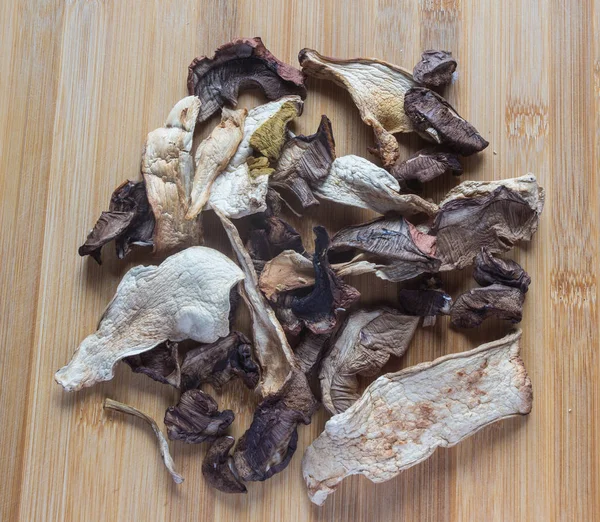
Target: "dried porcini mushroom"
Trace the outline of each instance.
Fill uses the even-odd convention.
[[[170,454],[167,441],[157,425],[156,421],[146,414],[135,408],[111,399],[106,398],[103,405],[104,409],[116,411],[137,417],[143,420],[150,425],[158,441],[160,453],[166,468],[171,475],[175,483],[179,484],[184,481],[183,477],[175,470],[174,462]]]
[[[398,294],[398,303],[396,307],[400,313],[410,316],[430,317],[450,314],[452,303],[452,298],[447,294],[440,290],[426,289],[410,290],[412,289],[401,289]]]
[[[396,162],[399,152],[399,146],[393,134],[403,132],[413,132],[413,125],[404,110],[404,97],[406,92],[416,85],[410,72],[397,66],[382,61],[371,59],[337,59],[323,56],[311,49],[302,49],[299,54],[299,61],[304,72],[314,77],[333,81],[348,91],[359,111],[362,121],[374,129],[380,156],[385,167],[392,166]]]
[[[381,308],[370,311],[360,310],[350,314],[331,343],[331,348],[323,359],[319,375],[323,405],[332,415],[346,410],[359,399],[357,375],[369,376],[376,375],[392,355],[400,358],[409,346],[419,322],[419,317],[403,315],[395,310],[387,308]]]
[[[531,282],[531,278],[527,273],[516,261],[494,257],[490,251],[484,246],[475,259],[475,266],[473,276],[477,283],[483,286],[488,286],[494,284],[500,284],[506,286],[517,288],[522,292],[526,293]]]
[[[411,215],[422,213],[429,215],[435,215],[438,209],[437,205],[426,200],[414,194],[399,194],[400,186],[397,180],[388,172],[365,159],[354,155],[347,155],[335,159],[327,177],[313,187],[314,194],[320,199],[326,200],[349,206],[372,210],[381,214],[395,212],[405,215]]]
[[[196,444],[207,441],[212,441],[224,434],[234,419],[234,414],[230,409],[219,412],[217,403],[211,396],[199,389],[193,389],[183,393],[176,406],[168,408],[165,414],[164,422],[167,429],[169,440],[179,440],[189,444]]]
[[[532,386],[519,354],[519,340],[522,333],[518,332],[469,351],[453,354],[394,373],[383,375],[369,385],[360,399],[344,412],[331,418],[325,426],[325,431],[307,448],[302,462],[303,474],[311,501],[321,505],[345,477],[355,474],[363,474],[370,480],[378,483],[391,479],[404,470],[426,459],[439,447],[451,447],[491,423],[516,415],[527,415],[532,409]]]
[[[527,175],[519,178],[488,182],[466,181],[451,190],[440,204],[440,210],[429,233],[437,237],[437,246],[436,255],[442,262],[441,270],[461,269],[471,264],[483,246],[491,253],[500,253],[510,250],[518,240],[530,240],[537,228],[544,201],[544,191],[537,183],[535,176]]]
[[[522,318],[522,311],[524,300],[524,295],[519,289],[496,284],[481,288],[475,288],[460,295],[456,300],[451,310],[451,324],[456,327],[465,328],[473,328],[478,326],[485,320],[492,317],[518,324]]]
[[[306,91],[302,72],[280,61],[266,48],[259,37],[253,38],[239,38],[218,48],[212,58],[204,56],[194,59],[190,65],[187,83],[189,93],[198,96],[202,103],[198,116],[199,123],[207,119],[225,105],[236,106],[239,91],[252,88],[259,87],[270,101],[289,95],[298,95],[305,99]]]
[[[335,156],[335,144],[329,119],[322,114],[320,125],[316,133],[309,136],[299,135],[292,138],[287,142],[282,151],[274,172],[269,181],[271,186],[286,188],[293,192],[304,209],[313,205],[317,205],[318,201],[313,194],[312,187],[327,176]]]
[[[330,339],[333,334],[319,335],[307,330],[302,338],[294,350],[294,354],[298,363],[299,368],[305,375],[309,376],[317,369],[327,347]]]
[[[181,370],[178,355],[178,344],[168,341],[147,351],[124,358],[123,360],[131,369],[135,373],[141,373],[159,382],[179,388],[181,377]]]
[[[386,217],[359,225],[346,227],[335,234],[332,239],[330,258],[339,276],[373,272],[382,279],[397,282],[411,279],[423,273],[437,272],[441,263],[436,257],[436,238],[421,232],[402,217]],[[355,257],[345,264],[338,260],[340,255],[349,253]]]
[[[115,295],[102,316],[96,332],[88,336],[79,346],[68,365],[60,369],[55,376],[56,381],[69,391],[77,390],[113,378],[113,366],[121,359],[147,351],[168,340],[176,342],[188,339],[208,343],[213,342],[229,333],[230,289],[244,277],[242,271],[228,257],[213,249],[202,247],[192,247],[169,257],[158,266],[136,266],[126,273],[118,287]]]
[[[222,436],[214,441],[208,450],[204,458],[202,466],[202,474],[207,483],[218,490],[227,493],[246,493],[247,490],[245,486],[240,480],[232,458],[229,453],[235,442],[234,438],[230,436]]]
[[[453,153],[433,148],[427,148],[419,151],[404,161],[396,163],[389,171],[399,182],[402,187],[406,186],[411,187],[416,183],[423,183],[428,182],[440,176],[449,171],[456,175],[460,175],[463,169],[457,155]]]
[[[152,236],[154,229],[154,216],[149,205],[144,182],[137,182],[125,181],[112,194],[108,212],[103,212],[86,239],[85,243],[80,247],[78,252],[80,256],[91,255],[101,265],[101,249],[107,243],[114,240],[116,245],[117,257],[122,260],[131,250],[130,245],[145,246],[153,246]]]
[[[260,289],[271,302],[276,302],[280,293],[315,285],[315,274],[313,263],[307,258],[297,252],[290,250],[286,250],[273,259],[265,263],[263,269],[260,274],[259,283]]]
[[[433,91],[423,87],[415,87],[406,92],[404,99],[404,110],[415,128],[423,137],[449,148],[464,156],[471,155],[486,148],[489,144],[470,123],[463,119],[445,99]]]
[[[413,76],[415,81],[428,87],[438,87],[446,85],[451,82],[453,74],[457,67],[457,62],[452,56],[451,52],[439,50],[426,50],[422,55],[421,59],[415,66],[413,70]]]

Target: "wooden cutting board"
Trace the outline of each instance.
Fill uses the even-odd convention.
[[[1,293],[0,492],[1,521],[191,520],[246,521],[593,521],[600,516],[599,446],[600,390],[598,304],[600,192],[600,0],[531,0],[297,1],[3,0],[0,4],[0,53]],[[139,420],[103,413],[102,400],[107,396],[133,405],[161,420],[166,407],[176,402],[176,392],[120,367],[114,381],[74,394],[65,393],[53,381],[53,373],[67,361],[80,340],[92,330],[127,268],[152,261],[142,252],[118,263],[109,247],[102,267],[77,255],[77,249],[121,180],[138,178],[141,149],[147,132],[161,125],[173,104],[185,95],[188,62],[236,36],[261,36],[274,55],[292,64],[303,46],[337,57],[373,56],[411,69],[425,48],[451,49],[459,62],[458,79],[445,94],[491,143],[481,155],[464,160],[464,179],[501,179],[534,172],[548,195],[540,229],[533,241],[514,250],[512,256],[526,267],[533,280],[524,309],[522,353],[535,389],[532,415],[493,425],[452,449],[438,451],[432,458],[384,484],[374,485],[361,477],[349,478],[321,509],[308,501],[300,470],[302,450],[322,431],[326,418],[321,411],[310,426],[300,428],[298,452],[288,468],[268,482],[251,484],[246,496],[226,496],[205,486],[200,469],[206,447],[171,443],[173,456],[186,482],[176,487],[163,467],[152,433]],[[297,122],[297,132],[313,133],[323,112],[331,118],[339,155],[353,153],[373,159],[367,150],[373,139],[347,94],[330,83],[311,80],[303,117]],[[445,319],[418,333],[406,357],[385,369],[391,370],[469,348],[502,335],[507,327],[485,327],[473,332],[453,331]],[[333,205],[324,205],[300,219],[290,219],[311,246],[311,226],[322,222],[332,231],[371,215]],[[240,435],[248,425],[257,399],[238,386],[229,386],[216,400],[237,413],[233,434]],[[350,281],[362,292],[364,303],[395,302],[397,286],[367,276]],[[455,295],[474,284],[468,270],[445,277],[446,290]],[[448,176],[431,184],[426,193],[437,200],[460,180]],[[207,218],[211,244],[227,250],[227,243],[216,220]],[[423,144],[406,136],[401,142],[405,156]],[[240,104],[255,103],[255,98],[244,95]],[[200,138],[210,130],[211,121],[201,129]]]

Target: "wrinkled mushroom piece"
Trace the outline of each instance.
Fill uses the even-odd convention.
[[[372,210],[381,214],[395,212],[405,215],[411,215],[422,213],[433,216],[438,210],[438,206],[414,194],[399,194],[400,186],[397,180],[388,172],[365,159],[354,155],[347,155],[334,160],[327,177],[313,188],[314,194],[320,199],[326,200],[349,206]]]
[[[517,241],[530,240],[537,228],[544,202],[544,191],[537,183],[536,177],[530,174],[519,178],[487,182],[465,181],[450,191],[442,202],[430,233],[437,238],[437,246],[436,255],[442,262],[441,270],[461,269],[471,264],[483,246],[493,254],[505,252],[512,248]]]
[[[383,164],[387,167],[395,163],[399,153],[399,146],[393,134],[403,132],[413,132],[413,125],[404,110],[404,97],[406,92],[416,85],[410,72],[399,67],[379,60],[361,58],[345,60],[326,57],[311,49],[302,49],[299,54],[299,61],[305,73],[314,77],[333,81],[348,91],[359,111],[362,121],[374,129],[376,141]]]
[[[229,453],[235,442],[234,438],[230,436],[222,436],[214,441],[208,450],[203,460],[202,469],[203,476],[207,483],[218,490],[227,493],[246,493],[247,490],[245,486],[240,480],[234,465],[233,460]]]
[[[457,155],[453,153],[433,148],[427,148],[419,151],[406,160],[395,164],[389,171],[398,181],[402,187],[416,183],[426,183],[440,176],[449,171],[456,175],[460,175],[463,169]]]
[[[415,128],[423,137],[449,148],[464,156],[471,155],[486,148],[489,144],[470,123],[460,116],[452,106],[442,97],[429,89],[421,87],[415,87],[406,92],[404,99],[404,110]]]
[[[393,309],[381,308],[370,311],[360,310],[349,315],[332,344],[330,351],[323,359],[319,375],[323,405],[332,415],[346,410],[361,397],[358,393],[358,375],[369,376],[376,375],[392,356],[401,357],[407,349],[419,323],[419,317],[403,315]]]
[[[519,289],[496,284],[482,288],[475,288],[459,296],[451,309],[451,324],[456,327],[465,328],[473,328],[481,325],[484,320],[493,317],[513,323],[519,323],[522,318],[522,311],[524,300],[524,295]]]
[[[511,416],[529,414],[532,404],[532,386],[519,354],[519,340],[522,333],[518,332],[469,351],[444,356],[432,362],[420,364],[402,371],[381,376],[368,386],[361,398],[344,412],[331,418],[325,426],[325,430],[306,450],[302,464],[303,474],[311,501],[321,505],[345,477],[361,473],[374,482],[383,482],[396,476],[402,471],[426,459],[439,447],[450,447],[488,425]]]
[[[167,441],[157,425],[156,421],[146,414],[135,408],[111,399],[106,398],[103,405],[104,409],[116,411],[137,417],[145,421],[152,429],[156,437],[159,444],[159,450],[165,466],[171,475],[175,483],[179,484],[184,481],[183,477],[175,470],[175,465],[170,453]]]
[[[428,289],[419,289],[415,290],[407,289],[401,289],[398,294],[398,301],[397,308],[400,313],[411,316],[419,316],[428,318],[440,315],[446,315],[450,314],[452,303],[452,297],[440,290]]]
[[[277,59],[264,45],[259,37],[254,38],[238,38],[218,48],[212,58],[204,56],[194,59],[190,65],[187,84],[189,93],[198,96],[202,103],[197,120],[201,122],[207,119],[225,105],[236,107],[239,91],[259,87],[270,101],[289,95],[307,96],[304,84],[304,76],[301,71]]]
[[[67,391],[73,391],[113,378],[113,367],[120,359],[147,351],[168,340],[176,342],[188,339],[206,343],[213,342],[229,333],[230,289],[245,276],[242,272],[228,257],[213,249],[202,247],[192,247],[169,257],[158,266],[138,266],[131,269],[123,278],[113,298],[101,318],[97,331],[83,340],[68,365],[60,369],[54,377]]]
[[[259,284],[260,289],[271,303],[277,301],[278,294],[315,285],[315,273],[313,263],[307,258],[295,251],[289,250],[283,252],[270,261],[266,262],[260,275]]]
[[[487,248],[482,248],[475,260],[475,266],[473,276],[477,283],[483,286],[488,286],[494,284],[500,284],[506,286],[517,288],[522,292],[526,293],[531,282],[531,278],[527,273],[516,261],[494,257]]]
[[[312,375],[318,367],[330,340],[333,334],[316,334],[308,330],[302,338],[294,350],[294,354],[298,363],[300,370],[308,377]]]
[[[178,344],[168,341],[159,345],[148,351],[122,359],[131,369],[135,373],[140,373],[146,375],[152,379],[164,384],[168,384],[179,389],[181,378],[181,370],[178,355]]]
[[[440,50],[426,50],[422,55],[421,59],[415,66],[413,70],[413,76],[415,81],[428,87],[438,87],[446,85],[451,82],[453,74],[457,67],[457,62],[452,56],[451,52]]]

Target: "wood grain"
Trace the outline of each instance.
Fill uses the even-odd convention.
[[[499,2],[492,0],[239,1],[79,0],[5,0],[0,3],[0,99],[1,250],[0,451],[0,521],[153,520],[292,521],[489,521],[593,521],[600,511],[600,343],[598,297],[600,225],[600,0],[536,0]],[[535,389],[532,415],[491,426],[453,449],[444,450],[394,480],[377,486],[357,477],[347,480],[321,509],[309,504],[300,472],[301,451],[322,431],[326,418],[321,411],[310,426],[301,428],[298,452],[288,469],[268,482],[251,484],[247,496],[225,496],[205,486],[200,469],[205,448],[172,443],[173,457],[187,482],[176,487],[162,466],[153,434],[141,422],[104,413],[100,404],[105,396],[132,404],[160,420],[177,395],[169,389],[121,367],[113,381],[76,394],[65,394],[53,381],[53,372],[65,363],[80,340],[91,331],[127,268],[150,260],[139,252],[126,262],[117,262],[107,249],[103,267],[78,257],[77,248],[120,180],[139,178],[140,151],[147,133],[161,124],[172,105],[184,95],[188,62],[238,35],[260,35],[276,57],[295,64],[298,50],[309,46],[334,57],[374,56],[411,69],[424,48],[441,47],[452,50],[459,63],[459,80],[448,89],[448,98],[491,142],[486,152],[465,161],[465,179],[499,179],[535,172],[548,195],[540,229],[533,242],[515,249],[513,256],[527,268],[533,280],[524,311],[523,356]],[[304,113],[296,129],[313,133],[323,112],[331,118],[339,155],[351,153],[367,157],[373,139],[347,94],[329,83],[311,80]],[[503,333],[498,327],[467,333],[452,331],[443,319],[431,330],[419,332],[406,356],[386,369],[395,369],[472,347]],[[333,230],[369,215],[334,205],[324,205],[301,220],[291,219],[310,244],[311,226],[319,221]],[[233,434],[240,435],[249,423],[257,399],[239,386],[230,386],[216,400],[238,412]],[[371,277],[353,279],[365,302],[393,302],[398,288]],[[467,271],[445,277],[446,288],[455,295],[472,284]],[[449,177],[433,182],[427,194],[437,199],[459,180]],[[227,251],[227,243],[215,220],[209,222],[212,244]],[[420,147],[415,137],[402,137],[402,151],[406,155]],[[254,96],[244,96],[241,103],[256,103]]]

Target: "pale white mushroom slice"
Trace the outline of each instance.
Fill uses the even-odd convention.
[[[361,473],[374,482],[382,482],[394,478],[402,471],[426,459],[439,447],[450,447],[492,423],[511,416],[528,414],[532,406],[532,386],[519,353],[520,330],[503,338],[483,345],[470,351],[448,355],[431,362],[420,364],[402,371],[381,376],[368,386],[361,398],[344,412],[331,418],[326,424],[323,432],[306,450],[302,463],[303,473],[311,502],[321,505],[345,477]]]
[[[191,339],[203,343],[211,343],[229,334],[230,289],[245,276],[237,265],[227,257],[214,249],[199,246],[190,248],[169,257],[158,266],[140,266],[132,268],[123,278],[114,297],[103,314],[96,332],[88,336],[79,346],[68,365],[60,369],[55,376],[56,381],[70,392],[113,378],[113,368],[120,359],[147,351],[167,340],[176,341]]]

